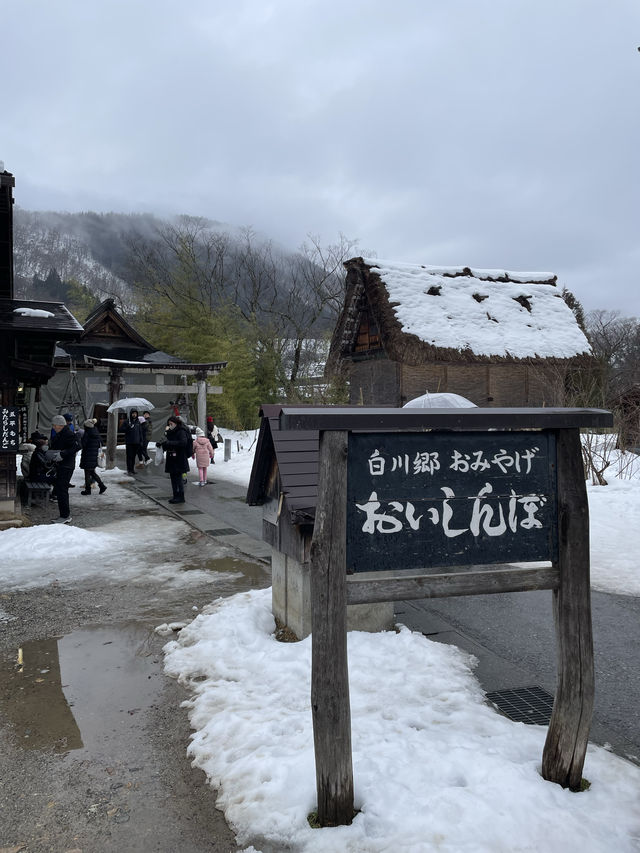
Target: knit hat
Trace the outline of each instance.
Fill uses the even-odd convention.
[[[52,425],[55,426],[57,425],[62,426],[66,426],[67,422],[64,416],[60,415],[55,415],[52,419]]]
[[[92,420],[91,418],[84,421],[84,426],[85,428],[89,428],[93,427],[97,423],[97,419],[93,418]]]
[[[195,432],[196,436],[204,436],[204,432],[201,428],[197,427],[196,428]]]
[[[63,416],[65,421],[69,423],[71,423],[73,420],[73,415],[70,413],[65,413]]]

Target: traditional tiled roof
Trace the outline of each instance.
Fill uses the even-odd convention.
[[[246,501],[251,505],[261,505],[269,496],[269,479],[274,459],[277,463],[283,505],[282,510],[288,513],[292,524],[314,523],[317,498],[319,439],[319,432],[315,430],[280,430],[279,417],[282,405],[262,405],[261,412],[262,417]]]

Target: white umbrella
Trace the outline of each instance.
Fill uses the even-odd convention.
[[[402,408],[456,408],[475,407],[475,404],[460,395],[452,393],[437,393],[431,394],[427,392],[426,394],[409,401]]]
[[[123,398],[116,401],[110,405],[107,409],[108,412],[113,412],[119,409],[127,410],[131,409],[144,410],[151,410],[156,407],[146,399],[141,397],[136,397],[134,398]]]

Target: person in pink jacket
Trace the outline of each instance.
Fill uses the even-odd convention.
[[[193,446],[194,452],[192,458],[195,459],[199,474],[199,486],[205,486],[207,483],[207,470],[214,457],[214,450],[209,440],[205,435],[202,429],[198,427],[195,432],[196,436],[193,442]]]

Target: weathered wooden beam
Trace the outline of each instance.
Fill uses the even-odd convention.
[[[187,393],[190,394],[197,394],[199,388],[195,385],[190,385],[144,384],[137,384],[127,383],[126,388],[127,395],[136,396],[142,394],[154,393],[177,394]],[[103,383],[92,382],[87,385],[87,390],[94,392],[104,392],[107,386]],[[220,394],[224,391],[221,386],[206,385],[206,394]]]
[[[283,407],[280,416],[280,429],[393,431],[400,430],[412,431],[429,430],[499,430],[508,431],[534,429],[561,429],[582,427],[605,428],[613,426],[613,417],[610,411],[598,409],[574,408],[475,408],[422,409],[372,408],[354,406],[350,407]]]
[[[557,681],[554,705],[543,753],[542,774],[544,778],[574,790],[580,789],[594,701],[594,670],[590,591],[589,516],[579,430],[559,430],[557,444],[560,587],[554,593],[554,610],[557,650]]]
[[[322,827],[351,824],[353,816],[353,781],[347,649],[346,608],[346,477],[347,432],[332,432],[321,435],[319,458],[319,490],[316,518],[310,556],[312,640],[312,680],[311,693],[318,805],[318,820]]]
[[[504,569],[440,574],[416,575],[401,578],[359,579],[357,575],[347,578],[347,604],[353,604],[455,596],[476,595],[548,589],[557,589],[559,585],[559,568],[550,566],[527,569]]]

